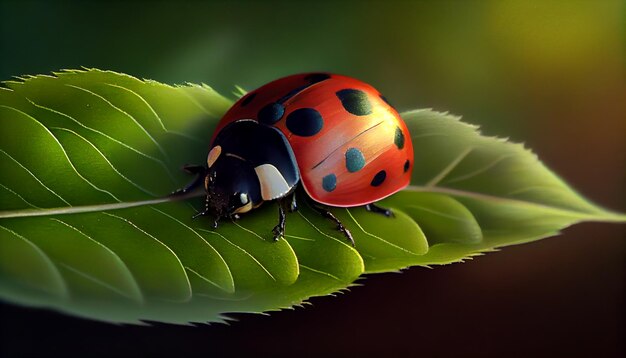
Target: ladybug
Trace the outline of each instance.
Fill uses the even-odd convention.
[[[271,82],[245,95],[232,106],[219,122],[212,138],[206,166],[185,166],[188,172],[198,174],[197,185],[203,182],[206,193],[206,208],[193,217],[212,215],[216,229],[220,218],[238,219],[240,215],[256,208],[266,201],[279,201],[279,222],[273,230],[274,241],[285,236],[285,209],[296,210],[295,191],[301,186],[312,207],[325,217],[335,222],[339,230],[354,244],[352,235],[327,208],[363,206],[369,211],[392,217],[392,211],[375,205],[376,202],[406,187],[410,181],[413,159],[413,147],[407,127],[397,112],[375,88],[356,79],[341,75],[322,73],[308,73],[289,76]],[[187,192],[193,185],[178,191]]]

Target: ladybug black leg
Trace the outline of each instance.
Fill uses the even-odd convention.
[[[209,212],[208,209],[204,209],[206,210],[199,212],[192,216],[192,219],[195,219],[202,216],[206,216]],[[218,226],[219,218],[215,218],[212,226],[215,230]]]
[[[365,205],[365,209],[370,212],[381,214],[387,217],[392,217],[394,216],[393,212],[389,209],[383,208],[378,206],[374,203],[370,203],[370,204]]]
[[[327,209],[319,206],[315,203],[311,201],[311,207],[324,217],[336,223],[337,225],[337,229],[344,234],[344,235],[350,242],[353,247],[355,246],[355,243],[351,233],[341,222],[338,218]]]
[[[182,168],[182,170],[190,174],[201,174],[205,175],[207,168],[201,165],[184,165]]]
[[[295,190],[291,195],[291,201],[289,209],[290,212],[294,212],[298,210],[296,199],[296,195]]]
[[[209,212],[205,210],[205,211],[198,212],[192,216],[192,219],[195,219],[199,217],[204,216]]]
[[[207,170],[204,166],[194,165],[186,165],[181,169],[190,174],[194,174],[198,176],[189,184],[183,188],[177,190],[169,195],[172,196],[182,195],[194,190],[203,182],[206,175]]]
[[[209,208],[209,197],[207,196],[205,200],[205,208],[203,211],[197,212],[194,216],[193,214],[192,219],[195,219],[199,217],[205,216],[210,213]],[[217,229],[219,220],[221,218],[217,217],[214,220],[213,225],[212,225],[214,229]],[[238,218],[237,216],[236,220]]]
[[[279,223],[273,228],[272,232],[274,235],[273,237],[274,241],[278,241],[280,238],[284,238],[286,220],[286,216],[283,208],[283,204],[280,200],[278,203],[279,213]]]
[[[208,195],[205,199],[205,208],[203,211],[197,212],[194,216],[193,214],[192,219],[195,219],[199,217],[207,215],[209,212],[209,200]]]

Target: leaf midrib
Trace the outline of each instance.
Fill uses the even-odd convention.
[[[27,209],[0,211],[0,219],[5,218],[34,217],[40,216],[73,214],[95,212],[123,209],[142,206],[159,204],[168,202],[172,202],[185,200],[203,195],[201,191],[192,192],[180,195],[173,195],[159,198],[137,201],[89,205],[63,207],[36,209]]]
[[[443,187],[429,186],[410,185],[403,191],[408,191],[434,193],[446,194],[455,197],[462,197],[476,199],[489,202],[495,202],[515,205],[516,206],[524,206],[530,208],[546,210],[556,214],[564,215],[585,220],[598,221],[622,221],[626,220],[626,215],[624,215],[606,210],[597,212],[590,212],[551,206],[529,201],[495,196],[487,194],[462,190]]]
[[[537,209],[545,210],[555,214],[563,215],[582,220],[599,221],[607,221],[618,222],[626,220],[626,215],[624,215],[606,210],[597,212],[596,213],[551,206],[529,201],[495,196],[487,194],[467,191],[443,187],[410,185],[402,191],[435,193],[446,194],[455,197],[462,197],[476,199],[489,202],[496,202]],[[176,196],[169,196],[158,198],[139,201],[77,206],[49,208],[34,208],[4,211],[0,211],[0,219],[5,218],[34,217],[40,216],[74,214],[114,210],[186,200],[195,197],[205,195],[201,189],[196,191]]]

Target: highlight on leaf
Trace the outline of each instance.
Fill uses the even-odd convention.
[[[448,114],[422,109],[401,114],[409,128],[416,153],[411,186],[380,203],[394,210],[395,219],[369,214],[362,208],[332,208],[332,212],[351,230],[357,247],[350,246],[335,228],[306,205],[290,215],[285,238],[274,244],[268,234],[274,225],[275,211],[271,204],[255,210],[238,222],[224,222],[217,231],[205,220],[191,220],[191,216],[203,205],[196,192],[178,199],[167,195],[190,180],[180,169],[185,163],[204,163],[212,131],[232,102],[205,85],[172,86],[109,71],[90,69],[62,71],[53,75],[25,76],[0,86],[0,299],[15,303],[56,309],[72,314],[106,321],[135,323],[145,320],[177,323],[222,321],[231,312],[264,312],[293,307],[311,297],[330,294],[350,287],[362,274],[400,270],[412,266],[428,266],[457,262],[499,247],[536,240],[556,234],[561,229],[579,221],[626,221],[626,216],[605,210],[583,198],[541,163],[535,155],[521,145],[481,135],[476,128]],[[236,96],[246,93],[239,87]]]

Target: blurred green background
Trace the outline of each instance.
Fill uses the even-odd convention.
[[[623,92],[624,7],[621,1],[495,1],[356,2],[334,1],[299,2],[295,1],[147,2],[109,2],[3,1],[0,10],[1,46],[0,79],[22,74],[45,73],[63,68],[95,67],[120,71],[169,83],[198,82],[203,81],[228,94],[235,83],[249,90],[278,77],[297,72],[319,70],[348,74],[372,83],[386,92],[400,109],[428,107],[464,114],[469,120],[483,124],[492,132],[520,139],[531,129],[527,118],[536,116],[556,102],[583,106],[572,101],[595,103],[596,110],[622,101],[609,101],[602,92]]]
[[[106,2],[0,1],[0,79],[82,66],[113,70],[169,83],[205,82],[228,96],[236,84],[250,90],[278,77],[298,72],[329,71],[357,77],[378,87],[399,109],[430,108],[462,115],[466,121],[481,125],[485,133],[528,143],[548,165],[589,198],[609,208],[625,211],[624,199],[626,136],[625,1],[334,1]],[[349,351],[346,342],[358,337],[364,352],[390,352],[486,355],[501,355],[508,352],[618,355],[624,354],[624,228],[599,224],[586,224],[567,230],[564,236],[491,254],[468,265],[455,265],[428,272],[414,268],[402,276],[369,278],[367,285],[340,299],[314,301],[318,307],[299,314],[277,314],[268,319],[245,317],[243,322],[231,330],[184,331],[172,328],[132,332],[143,335],[146,343],[155,335],[176,335],[175,341],[192,348],[206,340],[217,350],[221,342],[247,341],[238,348],[273,352],[268,344],[272,332],[256,335],[265,326],[291,339],[285,349],[333,352]],[[60,332],[91,337],[111,327],[55,315],[4,308],[13,319],[2,325],[2,340],[23,348],[29,340],[50,340],[46,326],[85,326]],[[300,341],[294,327],[307,333],[327,330],[333,327],[316,346]],[[35,330],[21,319],[26,315],[43,328]],[[126,334],[112,329],[106,333],[123,341]],[[168,351],[164,343],[152,344],[155,353]],[[105,340],[86,340],[91,346],[106,345]],[[16,340],[19,332],[32,334]],[[424,339],[412,341],[411,332]],[[379,327],[394,327],[381,334]]]

